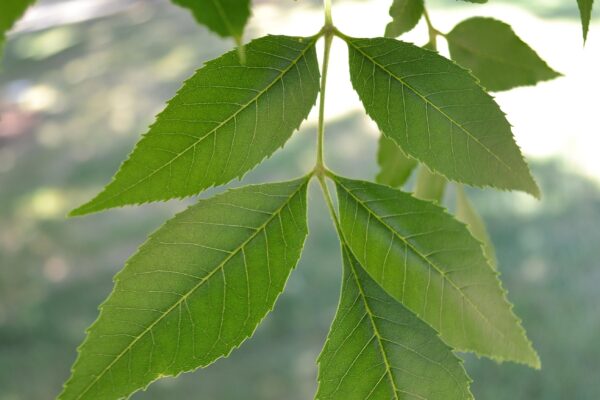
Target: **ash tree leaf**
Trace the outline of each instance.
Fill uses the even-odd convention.
[[[423,14],[424,10],[424,4],[423,0],[394,0],[389,10],[389,14],[392,18],[392,21],[386,26],[385,35],[387,37],[397,37],[413,29],[417,25]]]
[[[115,289],[102,306],[98,320],[89,328],[87,338],[79,349],[79,357],[59,399],[96,399],[108,400],[125,398],[159,378],[207,366],[219,358],[226,356],[252,334],[259,323],[272,308],[299,258],[307,234],[306,215],[306,191],[308,178],[290,182],[256,185],[233,190],[199,202],[173,218],[151,236],[115,278]]]
[[[587,39],[593,6],[593,0],[577,0],[579,10],[582,23],[582,28],[584,43]]]
[[[171,0],[176,4],[190,10],[195,18],[199,23],[204,25],[214,32],[223,37],[232,37],[238,42],[240,42],[246,24],[250,15],[250,0]]]
[[[442,341],[434,330],[401,304],[387,294],[365,271],[347,247],[343,244],[344,277],[340,301],[336,317],[331,327],[326,344],[319,358],[319,386],[316,399],[323,400],[370,399],[396,399],[462,400],[474,398],[469,390],[470,380],[463,367],[462,363]]]
[[[2,51],[6,32],[10,30],[17,21],[24,15],[26,11],[37,0],[3,0],[0,6],[0,55]]]
[[[539,57],[534,50],[519,38],[508,24],[491,18],[475,17],[461,22],[446,36],[451,57],[460,65],[470,69],[484,87],[491,91],[502,91],[521,86],[535,85],[539,82],[550,80],[562,75],[549,67],[546,62]]]
[[[429,170],[426,166],[422,165],[419,169],[419,171],[415,185],[414,196],[419,199],[440,203],[443,199],[447,181],[443,176]]]
[[[386,38],[366,39],[344,37],[349,47],[351,81],[368,114],[377,124],[382,133],[397,143],[406,154],[423,162],[431,169],[451,180],[478,186],[491,186],[507,190],[523,190],[539,198],[539,190],[514,140],[510,125],[497,104],[481,87],[470,73],[449,60],[435,53],[404,42]]]
[[[496,270],[497,268],[497,260],[494,246],[486,228],[485,223],[467,196],[462,185],[456,185],[456,218],[466,224],[473,237],[480,241],[482,244],[484,253],[492,267]]]
[[[382,135],[380,136],[377,160],[380,168],[380,171],[376,178],[376,182],[393,187],[399,187],[404,185],[417,165],[417,161],[405,155],[403,151],[391,140]]]
[[[187,81],[146,133],[110,183],[94,199],[73,211],[70,215],[81,215],[109,208],[194,195],[209,187],[226,183],[243,175],[283,145],[306,117],[315,103],[319,87],[319,72],[315,49],[317,37],[299,38],[280,36],[268,36],[253,41],[246,46],[247,61],[243,66],[234,50],[208,63]]]
[[[488,264],[479,242],[473,238],[466,227],[433,203],[420,200],[398,190],[376,184],[335,177],[339,204],[341,229],[352,252],[371,277],[393,297],[438,331],[445,343],[460,351],[469,351],[501,361],[513,361],[539,368],[539,359],[506,297],[496,273]]]

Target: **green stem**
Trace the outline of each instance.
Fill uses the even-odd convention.
[[[325,26],[333,26],[331,8],[331,0],[324,0],[325,23]]]
[[[325,101],[327,77],[328,71],[331,45],[333,37],[333,31],[326,29],[325,34],[324,53],[321,80],[319,112],[317,134],[317,157],[315,169],[316,176],[322,176],[326,170],[324,162],[324,142],[325,120]],[[327,6],[328,0],[324,1]]]
[[[337,231],[340,236],[340,240],[342,240],[343,236],[340,223],[336,213],[332,198],[324,176],[322,175],[318,177],[318,179],[320,185],[331,217],[334,223],[335,227]],[[328,170],[326,174],[331,174]]]
[[[441,36],[445,37],[446,35],[435,28],[432,23],[429,15],[427,9],[424,8],[423,13],[423,15],[427,24],[428,28],[429,36],[429,44],[432,49],[436,50],[437,48],[437,36]]]

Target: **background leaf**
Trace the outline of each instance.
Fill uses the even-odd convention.
[[[409,155],[425,163],[430,169],[443,175],[449,179],[473,185],[485,185],[505,189],[522,190],[539,197],[539,189],[531,176],[512,135],[511,128],[503,113],[494,101],[478,84],[471,74],[438,54],[407,43],[385,38],[363,39],[345,37],[349,47],[351,80],[367,112],[386,136],[394,141]]]
[[[71,215],[81,215],[113,207],[193,195],[211,186],[225,183],[244,174],[284,144],[307,116],[315,102],[319,88],[319,70],[314,45],[317,38],[296,38],[281,36],[267,36],[251,42],[246,48],[247,62],[242,66],[236,53],[232,51],[208,63],[191,78],[171,101],[123,164],[112,182],[90,202],[73,211]]]
[[[25,13],[28,7],[32,5],[37,0],[3,0],[0,4],[0,55],[1,55],[5,39],[5,35],[12,27]]]
[[[562,75],[552,69],[536,54],[534,50],[519,38],[508,24],[491,18],[475,17],[461,22],[446,36],[451,56],[455,61],[464,67],[470,69],[484,87],[491,91],[501,91],[520,86],[534,85],[539,82],[553,79]]]
[[[319,386],[316,398],[320,400],[373,399],[402,399],[407,398],[437,400],[464,400],[473,398],[469,390],[469,379],[461,362],[440,339],[435,331],[385,292],[366,272],[343,244],[344,277],[339,307],[325,346],[319,359]]]
[[[593,5],[593,0],[577,0],[578,5],[580,12],[584,42],[587,40],[587,36],[588,34],[592,11]]]
[[[404,33],[413,29],[418,23],[423,14],[424,8],[423,0],[394,0],[389,11],[389,15],[392,17],[392,21],[386,26],[385,35],[387,37],[397,37]]]
[[[101,307],[100,317],[91,327],[60,399],[121,399],[146,386],[156,379],[203,367],[228,354],[254,332],[257,325],[272,308],[288,277],[298,260],[307,234],[306,217],[306,197],[307,177],[292,182],[258,185],[233,190],[198,203],[175,217],[153,234],[116,277],[114,291]]]
[[[377,160],[380,167],[380,171],[376,178],[377,182],[383,184],[393,187],[400,187],[408,180],[412,172],[418,164],[416,160],[406,156],[396,143],[382,135],[380,135]]]
[[[178,5],[190,9],[197,21],[206,26],[211,30],[223,37],[231,37],[235,38],[237,42],[240,42],[245,26],[250,15],[250,0],[171,0]]]
[[[497,269],[497,262],[494,244],[488,234],[485,223],[469,199],[461,185],[456,185],[456,215],[457,219],[465,223],[473,236],[482,243],[483,250],[491,266],[495,269]]]
[[[422,165],[419,169],[414,191],[414,196],[420,199],[440,203],[442,201],[447,183],[447,180],[442,176],[434,172],[431,172],[426,166]]]
[[[466,227],[433,203],[415,199],[408,194],[377,184],[335,177],[339,203],[341,227],[349,247],[357,259],[375,281],[381,285],[387,292],[432,326],[447,344],[460,351],[470,351],[499,360],[508,360],[522,363],[539,368],[539,359],[506,298],[495,271],[491,268],[482,252],[481,244],[473,238]]]

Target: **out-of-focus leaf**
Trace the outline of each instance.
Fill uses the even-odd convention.
[[[171,0],[176,4],[190,10],[193,14],[196,20],[221,36],[226,37],[232,37],[238,42],[240,42],[245,26],[250,15],[250,0]]]
[[[502,91],[521,86],[534,85],[539,82],[553,79],[562,75],[552,69],[537,55],[535,51],[519,38],[508,24],[491,18],[475,17],[461,22],[446,36],[451,56],[458,64],[470,69],[484,87],[491,91]]]
[[[377,160],[380,167],[380,171],[376,178],[377,182],[383,184],[393,187],[400,187],[406,182],[417,165],[417,161],[405,155],[395,142],[381,134],[379,142],[379,147]]]
[[[462,185],[456,185],[456,215],[457,219],[465,223],[472,235],[482,243],[484,252],[491,266],[495,269],[497,269],[497,260],[494,246],[488,233],[486,228],[485,223],[467,196]]]
[[[416,26],[423,14],[424,8],[423,0],[394,0],[388,14],[392,17],[392,21],[386,26],[385,35],[387,37],[397,37],[411,30]]]
[[[425,166],[420,166],[415,186],[414,194],[417,198],[438,203],[442,201],[446,187],[447,181],[444,177],[434,172],[432,172]]]
[[[23,16],[26,11],[36,0],[2,0],[0,3],[0,56],[2,53],[3,46],[5,39],[5,33]]]

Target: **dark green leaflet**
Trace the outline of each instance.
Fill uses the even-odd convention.
[[[239,43],[246,24],[250,15],[250,0],[172,0],[174,3],[191,10],[196,20],[221,36],[226,37],[234,37]]]
[[[499,360],[508,360],[522,363],[538,368],[540,364],[538,357],[506,298],[495,271],[490,267],[482,251],[480,243],[473,238],[465,225],[455,220],[441,208],[429,202],[418,200],[406,193],[377,184],[335,177],[339,203],[341,227],[349,247],[360,263],[386,291],[438,331],[445,342],[459,351],[470,351]]]
[[[511,128],[504,114],[492,98],[479,85],[471,74],[438,54],[407,43],[385,38],[363,39],[345,37],[349,47],[351,80],[369,115],[387,137],[393,140],[409,155],[425,163],[429,168],[451,180],[479,186],[493,186],[501,189],[520,190],[539,196],[539,190],[513,138]]]
[[[582,24],[582,29],[584,41],[588,40],[587,39],[593,6],[593,0],[577,0],[578,6],[579,7]]]
[[[461,22],[446,36],[451,56],[458,64],[471,70],[483,86],[492,91],[502,91],[521,86],[534,85],[539,82],[553,79],[562,75],[552,69],[525,43],[517,36],[508,24],[491,18],[475,17]]]
[[[376,179],[378,183],[384,184],[393,187],[400,187],[406,182],[417,165],[416,160],[406,156],[396,143],[382,135],[379,141],[379,147],[377,159],[380,167],[380,171]]]
[[[0,7],[0,56],[2,52],[6,32],[11,29],[14,24],[24,15],[28,7],[35,3],[36,0],[2,0]]]
[[[385,37],[397,37],[406,32],[410,31],[417,25],[423,14],[424,10],[424,5],[423,0],[394,0],[388,14],[394,19],[386,26]]]
[[[308,178],[289,182],[250,186],[233,190],[199,202],[173,218],[151,236],[115,278],[115,289],[103,305],[98,320],[90,327],[87,338],[79,350],[80,354],[60,399],[122,399],[163,376],[171,376],[205,366],[228,354],[254,332],[257,325],[272,308],[300,256],[307,232],[306,219],[306,190]]]
[[[113,179],[100,194],[88,203],[73,211],[71,215],[80,215],[120,206],[190,196],[212,186],[223,184],[241,176],[283,145],[306,117],[315,103],[319,87],[319,72],[314,45],[317,38],[296,38],[281,36],[268,36],[253,41],[246,46],[246,65],[241,65],[236,52],[230,52],[208,63],[191,78],[171,101],[139,143]]]
[[[464,400],[473,398],[469,390],[470,379],[463,368],[462,363],[440,339],[435,331],[385,292],[366,272],[343,244],[344,278],[339,307],[325,346],[319,358],[319,385],[316,400],[338,400],[357,399],[384,400],[395,399]]]

